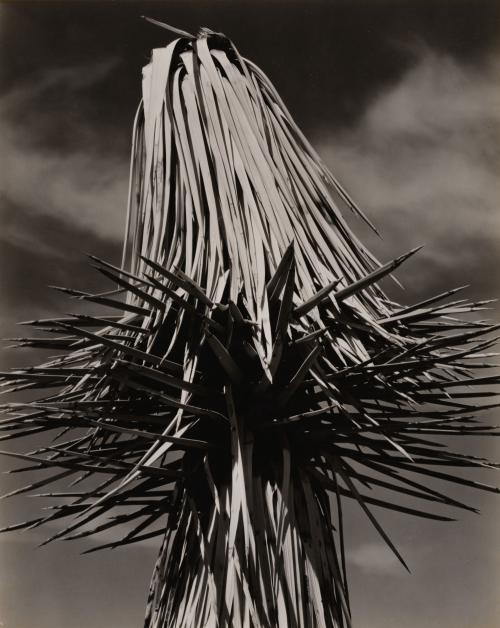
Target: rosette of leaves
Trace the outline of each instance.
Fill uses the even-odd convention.
[[[385,508],[441,521],[450,517],[435,507],[474,510],[432,486],[432,478],[493,491],[498,489],[464,478],[462,468],[489,466],[487,461],[442,447],[442,437],[489,434],[494,430],[477,419],[478,411],[491,406],[491,390],[499,378],[483,374],[489,365],[492,325],[463,316],[485,305],[452,298],[456,289],[407,307],[388,300],[378,282],[397,268],[413,251],[381,266],[356,238],[341,215],[339,204],[362,215],[295,124],[269,79],[224,36],[205,29],[196,37],[174,29],[181,37],[154,52],[143,72],[143,97],[134,123],[128,216],[121,268],[92,257],[97,270],[111,280],[110,293],[91,294],[63,288],[74,301],[88,301],[101,307],[95,316],[79,314],[27,323],[48,334],[18,339],[20,345],[51,350],[53,355],[44,364],[1,374],[5,391],[49,389],[41,399],[5,405],[4,439],[39,434],[54,438],[33,452],[7,454],[28,462],[22,470],[53,470],[10,494],[26,492],[66,498],[47,514],[6,529],[37,527],[48,522],[67,520],[49,540],[78,538],[128,524],[128,533],[103,547],[117,547],[155,536],[163,538],[151,585],[145,621],[148,628],[215,626],[252,627],[339,627],[351,625],[341,509],[345,499],[354,500],[402,563],[403,559],[376,517],[377,508]],[[70,487],[50,493],[39,490],[64,484]]]

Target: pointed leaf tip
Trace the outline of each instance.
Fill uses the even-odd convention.
[[[191,39],[195,39],[194,35],[188,32],[169,25],[156,19],[152,18],[142,15],[141,18],[150,23],[154,25],[158,26],[183,37]]]

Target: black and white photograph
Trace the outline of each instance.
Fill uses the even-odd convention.
[[[499,454],[500,416],[500,45],[500,3],[491,0],[0,0],[0,628],[498,628],[500,613]]]

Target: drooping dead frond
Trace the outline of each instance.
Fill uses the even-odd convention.
[[[342,500],[353,498],[403,564],[404,560],[375,516],[378,507],[438,520],[450,518],[436,507],[474,510],[428,484],[429,477],[498,492],[442,468],[485,467],[488,461],[437,446],[437,437],[496,433],[476,418],[478,411],[491,406],[496,376],[475,376],[476,369],[486,369],[494,326],[460,317],[483,308],[483,304],[449,300],[455,290],[409,307],[387,301],[377,282],[402,264],[413,251],[381,266],[351,233],[334,201],[335,197],[360,212],[299,131],[269,80],[253,63],[242,58],[228,38],[204,29],[198,38],[186,33],[165,48],[155,50],[143,74],[143,96],[134,127],[129,207],[122,268],[92,257],[97,269],[117,287],[116,293],[90,294],[64,289],[73,301],[89,301],[115,310],[115,315],[77,315],[27,323],[50,335],[15,339],[18,345],[51,349],[58,354],[44,364],[1,374],[3,390],[59,389],[38,401],[5,405],[10,414],[0,424],[6,439],[52,431],[54,443],[27,454],[9,454],[26,461],[28,469],[54,468],[53,474],[11,493],[31,492],[67,479],[74,488],[52,494],[68,499],[43,517],[8,528],[37,527],[48,521],[70,519],[52,539],[80,537],[128,523],[131,531],[108,546],[117,547],[162,534],[163,541],[152,581],[146,619],[148,628],[215,626],[292,627],[350,625],[342,518]],[[81,479],[95,477],[94,487],[75,490]],[[126,507],[110,520],[102,517],[120,505]],[[412,508],[399,503],[402,496],[417,500]]]

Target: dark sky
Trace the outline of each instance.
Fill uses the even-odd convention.
[[[384,240],[375,237],[354,221],[352,225],[383,262],[421,243],[427,246],[399,275],[407,289],[391,296],[404,301],[470,282],[469,296],[487,298],[499,295],[499,264],[500,3],[490,1],[296,1],[71,2],[0,2],[0,336],[21,335],[14,322],[70,310],[68,302],[46,288],[47,283],[85,289],[101,285],[84,260],[85,251],[118,262],[124,222],[131,126],[140,93],[141,67],[148,62],[150,50],[170,42],[170,34],[140,20],[142,13],[192,32],[204,25],[231,37],[241,52],[263,68],[320,154],[381,230]],[[354,621],[357,628],[495,628],[499,615],[500,555],[498,551],[498,501],[486,495],[457,493],[485,511],[481,517],[465,516],[451,525],[410,520],[401,515],[383,517],[414,573],[410,576],[400,569],[355,508],[348,514]],[[0,626],[7,628],[134,628],[140,624],[156,548],[152,545],[79,557],[86,545],[62,543],[36,550],[41,531],[0,538]],[[38,505],[27,497],[3,502],[0,519],[6,524],[35,513]],[[4,350],[0,369],[33,361],[35,355]],[[494,443],[470,442],[481,455],[494,455]],[[19,477],[2,476],[4,491],[19,486]],[[498,319],[498,309],[487,314]]]

